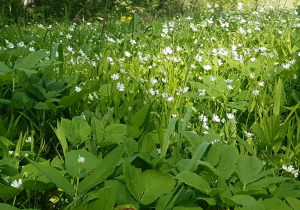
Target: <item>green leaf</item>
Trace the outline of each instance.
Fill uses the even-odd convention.
[[[36,51],[31,53],[25,57],[22,61],[22,65],[20,66],[18,66],[18,68],[21,67],[21,68],[30,69],[34,68],[35,66],[39,61],[47,56],[46,50],[38,50],[40,51]]]
[[[50,166],[42,165],[27,158],[26,159],[34,166],[43,174],[53,183],[58,187],[60,188],[68,194],[70,195],[71,194],[74,192],[74,188],[73,187],[67,179],[63,176],[61,174],[58,170]]]
[[[72,95],[68,96],[64,96],[60,101],[60,105],[61,105],[66,108],[67,107],[71,105],[75,102],[79,100],[80,99],[81,99],[86,95],[92,92],[93,91],[88,89],[84,89],[79,92],[77,92]]]
[[[84,119],[82,116],[77,116],[72,119],[72,121],[62,118],[61,122],[61,126],[67,138],[74,146],[79,145],[89,139],[89,137],[88,137],[91,133],[91,129],[89,125]]]
[[[93,117],[91,121],[91,129],[92,129],[94,141],[95,139],[97,143],[101,143],[103,141],[104,135],[104,127],[100,120],[96,119],[98,118]]]
[[[105,96],[111,96],[111,86],[113,85],[109,84],[105,84],[101,86],[99,90],[100,94],[100,95]]]
[[[286,199],[288,203],[293,209],[294,210],[298,210],[300,206],[300,200],[299,200],[295,198],[288,197],[284,198]]]
[[[13,187],[4,185],[1,182],[0,184],[0,197],[5,201],[6,201],[18,195],[21,191],[22,190]],[[0,209],[2,209],[1,207]]]
[[[4,75],[9,72],[11,71],[9,67],[8,67],[2,62],[0,62],[0,75]]]
[[[124,150],[124,145],[121,145],[109,153],[98,165],[90,175],[85,178],[84,179],[78,186],[78,190],[81,194],[99,184],[105,180],[108,176],[112,174],[122,157]]]
[[[290,178],[282,177],[268,177],[270,178],[265,178],[256,182],[252,183],[248,185],[243,189],[244,191],[251,190],[260,190],[264,188],[265,187],[270,186],[268,185],[273,184],[281,182],[287,180],[291,179]]]
[[[262,164],[260,160],[254,156],[252,156],[242,155],[241,157],[240,155],[239,161],[237,165],[236,171],[241,181],[244,185],[244,186],[248,184],[252,178],[258,174],[262,169]]]
[[[72,177],[77,178],[81,178],[85,176],[94,169],[98,165],[100,161],[94,156],[89,152],[87,152],[84,148],[80,150],[73,150],[65,154],[65,162],[67,171]],[[83,163],[79,163],[78,160],[79,156],[85,158],[85,159]]]
[[[300,187],[299,183],[293,183],[295,182],[289,183],[288,182],[283,184],[282,184],[273,191],[272,194],[274,197],[283,198],[288,197],[299,198],[300,196]]]
[[[2,203],[0,203],[0,209],[7,210],[19,210],[19,209],[15,207],[8,204]]]
[[[203,210],[201,207],[195,206],[192,207],[188,206],[177,206],[171,209],[174,210]]]
[[[241,210],[265,210],[264,206],[263,205],[262,200],[261,200],[248,204],[241,208]]]
[[[145,121],[147,115],[149,111],[149,105],[146,105],[133,115],[127,128],[129,136],[133,138],[136,138],[140,136],[144,130],[144,126],[143,125]]]
[[[65,155],[67,151],[68,145],[65,135],[65,134],[61,126],[57,120],[57,129],[54,129],[52,126],[52,128],[54,131],[62,147],[64,155]]]
[[[147,170],[142,174],[141,179],[141,183],[143,183],[143,187],[144,187],[140,200],[142,204],[147,205],[151,203],[157,199],[159,197],[172,191],[175,185],[175,179],[169,174],[154,170]]]
[[[143,183],[141,183],[141,169],[136,168],[129,163],[127,160],[123,165],[123,169],[124,179],[127,187],[132,196],[138,201],[139,201],[143,190],[143,186],[142,188]]]
[[[211,188],[207,182],[200,176],[195,173],[187,171],[180,172],[182,173],[177,174],[175,178],[193,187],[206,194],[208,194],[211,190]]]
[[[253,197],[246,195],[236,195],[234,196],[229,198],[233,201],[238,204],[244,205],[248,205],[255,202],[256,201]]]
[[[222,148],[222,142],[220,141],[213,143],[209,150],[207,154],[207,163],[208,161],[211,165],[216,166],[218,163],[220,159]]]
[[[190,161],[186,168],[186,172],[187,171],[191,172],[195,170],[196,166],[197,166],[198,160],[200,160],[204,154],[206,150],[209,145],[209,143],[207,142],[202,142],[198,147],[196,151]]]
[[[163,157],[165,156],[170,143],[170,138],[173,133],[175,129],[175,125],[177,120],[174,118],[173,117],[170,121],[165,134],[164,138],[163,145],[161,145],[161,156]]]
[[[138,206],[138,203],[132,198],[125,185],[119,181],[115,180],[110,180],[105,182],[105,186],[110,187],[114,187],[117,193],[117,197],[116,202],[118,206],[122,205],[131,204],[136,207]]]
[[[103,187],[105,188],[101,188],[96,194],[98,197],[99,198],[95,201],[87,205],[86,210],[93,210],[97,209],[106,210],[113,210],[115,205],[116,199],[116,192],[115,188],[111,187]]]
[[[107,137],[113,135],[120,135],[125,136],[127,133],[127,126],[124,124],[114,124],[107,126],[105,129],[106,138]]]
[[[230,177],[235,170],[236,168],[236,164],[238,161],[239,157],[239,153],[236,147],[232,145],[223,145],[222,148],[221,157],[219,162],[216,168],[219,172],[219,175],[223,177],[226,181]]]
[[[285,202],[280,200],[281,199],[275,198],[269,198],[271,199],[267,199],[263,200],[263,204],[265,209],[268,210],[292,210],[292,208],[288,206]]]

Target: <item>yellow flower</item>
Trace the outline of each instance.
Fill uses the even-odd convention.
[[[133,18],[131,17],[127,17],[128,20],[131,20]]]
[[[122,16],[121,19],[122,22],[124,22],[126,18],[126,16]]]

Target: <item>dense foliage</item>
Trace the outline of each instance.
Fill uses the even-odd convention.
[[[276,209],[297,210],[300,203],[300,183],[298,179],[300,151],[299,141],[300,135],[299,101],[300,97],[299,72],[300,50],[300,19],[296,10],[274,10],[271,6],[257,10],[240,2],[232,12],[220,12],[220,5],[207,3],[201,15],[168,17],[165,10],[160,10],[160,18],[138,11],[115,21],[83,22],[79,16],[74,21],[48,25],[33,21],[26,22],[26,27],[19,25],[4,26],[0,32],[0,199],[0,209],[106,209],[142,209],[173,210],[188,209],[216,209],[267,210]]]

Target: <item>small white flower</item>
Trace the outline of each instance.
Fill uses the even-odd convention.
[[[292,172],[294,169],[295,168],[291,165],[289,166],[283,165],[282,168],[288,172]]]
[[[158,80],[152,77],[151,77],[150,81],[152,85],[155,85],[158,81]]]
[[[256,96],[259,95],[259,90],[254,90],[253,89],[252,94]]]
[[[13,155],[13,151],[9,151],[10,156],[12,153]]]
[[[213,68],[209,65],[205,65],[202,67],[206,70],[209,70]]]
[[[80,92],[82,89],[80,87],[76,86],[75,89],[76,92]]]
[[[194,19],[189,16],[185,18],[188,20]]]
[[[230,90],[234,89],[233,88],[233,86],[231,85],[227,85],[227,88]]]
[[[248,138],[249,136],[249,138],[254,136],[255,135],[249,132],[245,131],[243,132],[245,133]]]
[[[131,53],[127,51],[125,51],[125,55],[126,57],[130,57],[131,55]]]
[[[111,74],[111,79],[116,80],[120,79],[119,78],[119,75],[117,74],[113,74],[112,76]]]
[[[29,135],[28,139],[25,140],[26,143],[31,143],[32,139]]]
[[[289,69],[290,65],[289,63],[285,63],[287,64],[283,64],[282,67],[286,69]]]
[[[235,116],[231,113],[227,113],[227,118],[230,119],[230,120],[235,118]]]
[[[220,119],[218,115],[213,114],[213,121],[218,122],[220,122]]]
[[[34,50],[35,52],[35,48],[33,47],[29,47],[29,51],[33,52]]]
[[[254,73],[250,73],[250,77],[252,80],[255,76]]]
[[[264,87],[264,81],[260,82],[258,82],[258,85],[262,87]]]
[[[291,173],[293,174],[295,178],[297,178],[299,174],[297,173],[299,173],[299,169],[297,170],[293,170]]]
[[[205,94],[205,89],[198,89],[199,93],[199,96],[204,96]]]
[[[136,44],[136,41],[131,39],[130,42],[133,46],[134,45]]]
[[[16,188],[20,188],[22,184],[22,179],[17,180],[19,181],[16,180],[15,179],[11,185],[12,187]]]
[[[124,91],[125,89],[125,88],[124,84],[118,82],[117,85],[117,89],[120,91]]]
[[[67,39],[71,39],[72,37],[72,35],[68,34],[66,36]]]
[[[8,49],[9,48],[13,49],[14,48],[14,44],[13,43],[9,43],[8,45]]]
[[[195,57],[196,61],[201,62],[202,60],[202,55],[201,57],[198,53]]]
[[[254,62],[256,60],[253,56],[251,59],[250,57],[250,61]]]
[[[209,76],[209,78],[212,80],[210,81],[214,81],[218,79],[217,78],[213,76]]]
[[[79,154],[78,163],[82,164],[85,160],[85,158],[80,156]]]

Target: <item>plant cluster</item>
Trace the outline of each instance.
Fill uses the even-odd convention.
[[[31,21],[25,27],[13,25],[2,28],[0,34],[0,200],[0,209],[74,209],[135,210],[139,209],[176,210],[186,209],[233,210],[267,210],[280,209],[295,210],[299,208],[300,184],[298,180],[300,151],[300,122],[299,113],[300,99],[299,72],[300,50],[299,42],[300,20],[296,9],[275,10],[271,7],[264,7],[257,11],[240,2],[233,11],[216,13],[219,5],[208,3],[205,12],[194,17],[178,16],[170,19],[165,17],[146,19],[136,11],[129,18],[125,16],[116,21],[96,23],[83,22],[77,15],[73,23],[45,25]]]

